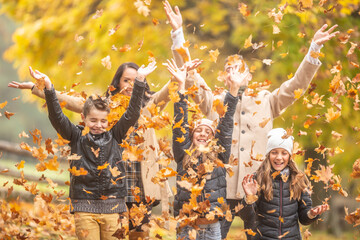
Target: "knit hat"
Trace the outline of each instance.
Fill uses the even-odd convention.
[[[196,121],[193,129],[193,133],[195,132],[196,128],[199,128],[197,127],[204,125],[202,126],[206,126],[210,128],[214,136],[215,134],[215,130],[214,121],[208,119],[202,118],[204,119],[200,119]]]
[[[270,130],[267,136],[268,139],[267,144],[266,151],[266,155],[272,150],[278,148],[282,148],[288,151],[290,155],[292,155],[293,149],[293,143],[294,139],[293,136],[287,136],[287,133],[285,129],[281,128],[276,128],[271,130]]]

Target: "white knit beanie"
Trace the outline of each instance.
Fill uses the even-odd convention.
[[[202,118],[204,119],[197,120],[193,129],[193,133],[196,129],[197,128],[202,125],[206,126],[210,128],[214,136],[215,134],[215,130],[214,121],[208,119]]]
[[[267,136],[268,139],[267,144],[266,151],[266,155],[272,150],[278,148],[282,148],[288,151],[290,155],[292,155],[293,149],[293,143],[294,139],[293,136],[286,136],[287,134],[286,130],[282,128],[275,128],[271,130],[270,130]]]

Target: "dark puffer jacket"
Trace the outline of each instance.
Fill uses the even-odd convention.
[[[278,239],[283,236],[281,239],[297,240],[302,240],[299,226],[299,222],[304,225],[308,225],[317,220],[319,216],[315,217],[314,219],[310,219],[307,214],[312,207],[312,201],[310,196],[307,192],[303,192],[299,201],[292,199],[290,201],[290,185],[291,181],[290,177],[285,183],[282,179],[281,175],[285,175],[289,176],[290,171],[287,166],[273,181],[273,198],[270,202],[265,199],[263,194],[260,194],[259,199],[254,203],[250,205],[247,204],[243,198],[242,203],[245,207],[239,211],[242,219],[248,223],[248,226],[252,226],[252,230],[256,232],[256,236],[252,237],[248,236],[248,239],[262,239],[267,240],[274,239]],[[254,223],[249,223],[250,220]]]
[[[144,94],[145,87],[144,83],[136,80],[134,84],[133,93],[130,101],[129,106],[118,122],[108,131],[98,135],[93,135],[89,133],[82,137],[82,131],[83,127],[74,125],[63,113],[53,87],[50,91],[45,89],[45,98],[47,103],[50,121],[53,126],[60,135],[65,139],[70,141],[71,153],[82,157],[78,160],[72,160],[70,163],[70,168],[75,167],[78,171],[82,168],[87,171],[86,175],[75,176],[74,174],[70,174],[70,198],[73,200],[93,200],[123,198],[126,196],[125,170],[119,145],[126,136],[128,129],[132,126],[134,126],[140,115],[141,101]],[[122,173],[118,176],[114,177],[108,168],[117,168]],[[109,164],[105,169],[98,169],[99,166],[106,166],[103,164]],[[98,151],[98,155],[95,155],[94,151]]]
[[[188,170],[183,168],[183,160],[186,154],[184,150],[189,149],[192,143],[188,123],[188,107],[184,95],[180,94],[180,101],[175,103],[174,106],[175,124],[183,119],[182,125],[180,126],[186,130],[185,134],[178,128],[173,129],[173,151],[175,160],[177,163],[177,182],[180,181],[183,176],[188,177],[186,170]],[[224,105],[228,105],[227,111],[224,117],[220,119],[219,123],[216,130],[215,137],[218,141],[217,144],[223,147],[225,151],[218,154],[218,158],[224,163],[228,163],[230,155],[232,140],[233,124],[233,117],[236,107],[238,101],[238,97],[234,97],[228,92],[225,98]],[[206,183],[197,201],[202,202],[206,200],[209,200],[211,206],[210,211],[214,210],[215,206],[219,207],[222,205],[218,202],[218,198],[224,197],[223,198],[225,202],[226,196],[226,171],[223,167],[218,167],[213,170],[210,176],[206,178]],[[180,187],[178,183],[177,184],[177,193],[174,200],[174,215],[177,216],[182,208],[183,204],[189,202],[191,193],[187,189]],[[185,140],[181,143],[176,140],[181,137],[185,136]],[[198,165],[202,162],[201,155],[199,158]]]

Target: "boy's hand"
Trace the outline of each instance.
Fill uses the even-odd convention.
[[[44,74],[37,70],[33,71],[33,70],[30,65],[29,67],[30,75],[35,79],[39,81],[40,81],[44,80],[45,86],[46,89],[50,90],[52,86],[52,84],[48,76]]]
[[[140,81],[144,81],[145,77],[151,73],[157,68],[156,63],[156,61],[154,61],[150,63],[149,62],[148,66],[142,65],[137,71],[137,79]]]
[[[315,34],[313,38],[313,40],[317,45],[321,45],[325,43],[334,37],[340,32],[338,31],[337,31],[333,33],[331,32],[338,26],[337,24],[331,27],[329,30],[325,31],[325,29],[329,26],[326,24],[324,24]]]
[[[183,67],[184,68],[188,71],[187,72],[191,71],[195,69],[200,66],[203,61],[203,60],[198,59],[194,59],[194,60],[186,62]]]
[[[185,67],[181,69],[178,68],[176,64],[174,59],[171,59],[171,61],[169,60],[167,60],[167,63],[163,64],[167,66],[167,70],[173,75],[175,79],[179,84],[179,90],[183,90],[184,88],[186,76],[187,71]]]
[[[175,8],[175,12],[173,11],[171,6],[169,2],[166,0],[164,2],[163,0],[164,9],[166,13],[168,20],[173,30],[174,31],[181,27],[183,22],[182,17],[182,16],[178,7],[176,5]]]
[[[32,89],[35,84],[32,82],[24,82],[20,83],[20,82],[13,81],[9,83],[8,86],[8,87],[20,89]]]
[[[311,216],[316,217],[316,216],[321,214],[326,211],[330,209],[329,205],[327,204],[322,204],[324,205],[320,205],[313,208],[309,210]]]
[[[258,190],[258,184],[256,180],[255,181],[254,176],[253,174],[249,174],[245,176],[242,182],[242,186],[246,195],[247,196],[256,195]]]

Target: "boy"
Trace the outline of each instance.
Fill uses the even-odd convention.
[[[51,123],[58,133],[65,139],[70,141],[71,153],[79,155],[80,160],[70,160],[70,195],[71,205],[70,212],[74,213],[76,234],[79,239],[116,239],[113,235],[118,228],[119,214],[127,211],[125,201],[126,191],[125,170],[120,149],[118,145],[126,138],[126,134],[129,128],[135,124],[140,115],[141,103],[145,88],[145,76],[152,72],[157,66],[149,65],[147,68],[141,67],[138,71],[137,77],[134,84],[133,93],[128,108],[119,121],[108,131],[106,130],[108,126],[107,116],[110,111],[107,101],[100,97],[96,98],[90,97],[85,101],[82,117],[86,127],[90,131],[83,136],[84,126],[75,126],[63,113],[50,79],[44,74],[38,71],[34,71],[29,67],[31,76],[38,80],[44,79],[45,85],[44,91],[50,119]]]

